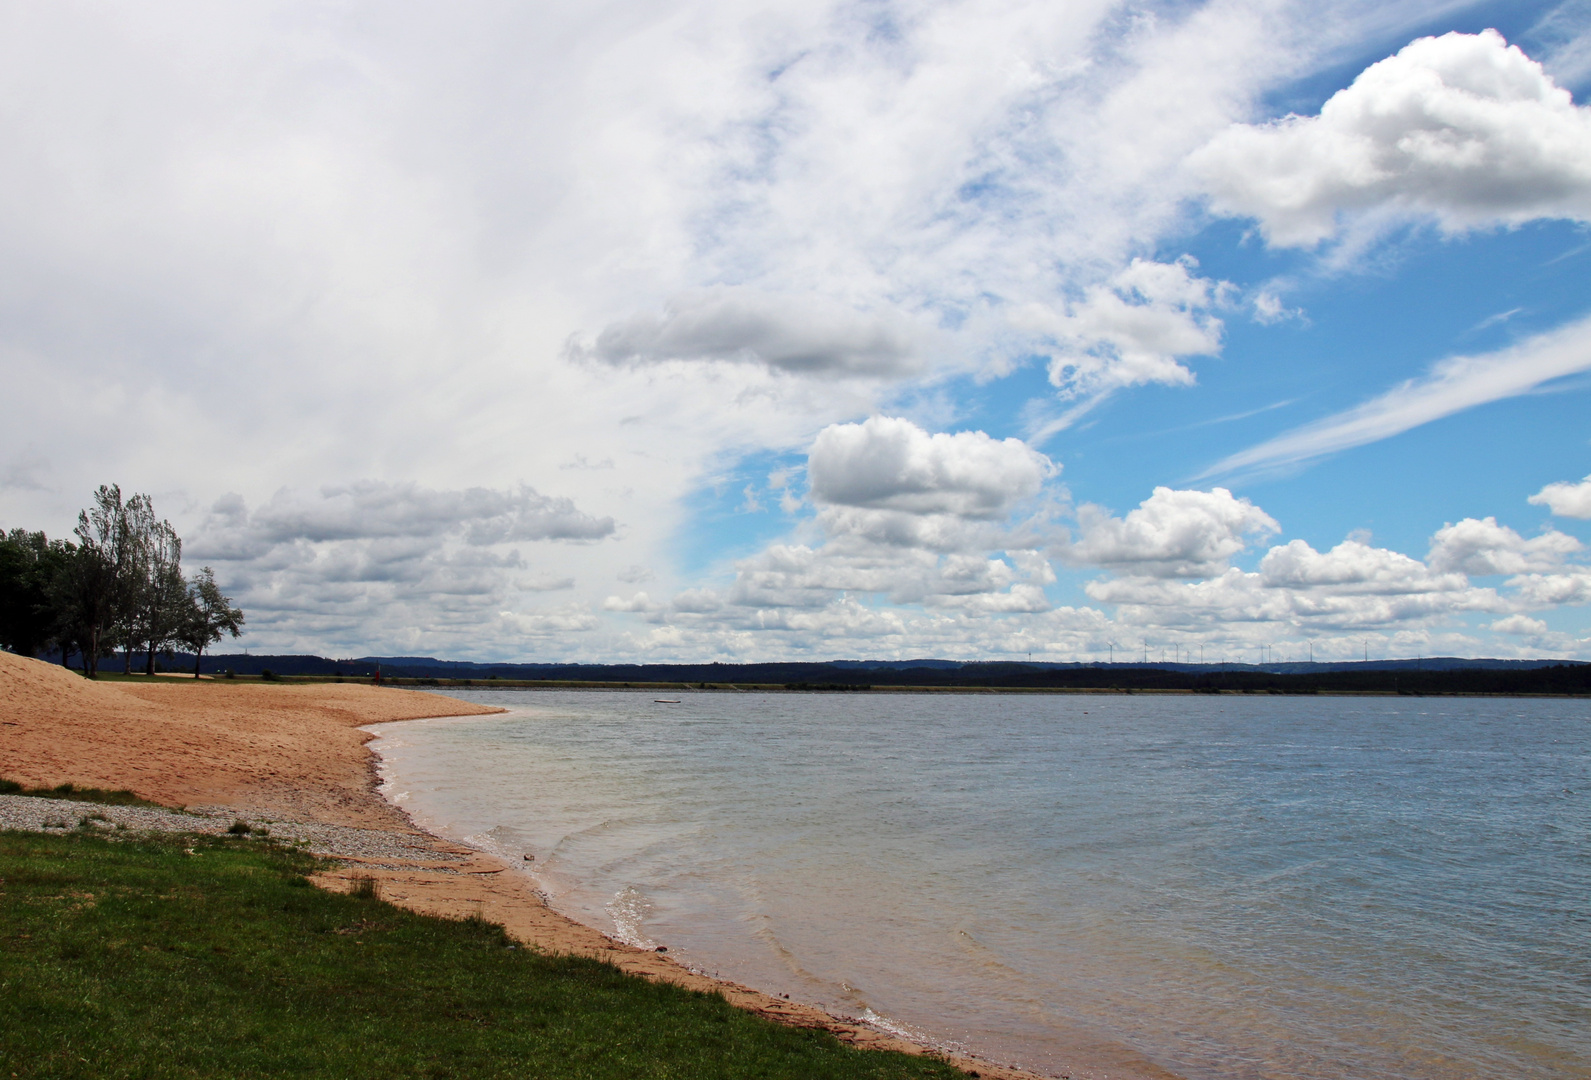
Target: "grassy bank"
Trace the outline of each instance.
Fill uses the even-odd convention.
[[[718,997],[645,982],[596,961],[548,956],[514,946],[496,925],[418,916],[371,897],[329,894],[307,884],[315,863],[304,854],[243,839],[116,840],[86,833],[63,835],[0,833],[0,1075],[22,1077],[275,1077],[287,1075],[357,1077],[713,1078],[949,1078],[961,1075],[936,1060],[848,1048],[825,1034],[782,1027],[733,1009]]]

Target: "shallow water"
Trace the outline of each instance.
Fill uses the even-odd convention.
[[[1591,706],[1584,702],[1420,698],[681,694],[677,706],[632,693],[480,692],[455,695],[512,708],[508,715],[380,726],[389,791],[424,825],[511,855],[535,854],[534,874],[559,910],[638,944],[664,943],[683,962],[739,980],[1049,1072],[1150,1063],[1191,1078],[1591,1077]]]

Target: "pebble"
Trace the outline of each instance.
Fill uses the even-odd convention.
[[[198,807],[183,811],[110,805],[15,795],[0,795],[0,830],[44,832],[78,828],[82,824],[106,832],[120,831],[224,835],[238,819],[249,823],[252,839],[265,831],[272,840],[301,844],[314,854],[336,858],[416,860],[435,862],[463,862],[471,856],[436,851],[423,836],[360,828],[284,820],[234,807]]]

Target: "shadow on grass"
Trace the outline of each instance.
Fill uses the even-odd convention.
[[[88,787],[78,787],[70,782],[47,788],[30,788],[18,782],[0,778],[0,795],[11,794],[42,798],[61,799],[81,802],[160,809],[176,809],[143,799],[126,789],[111,790]]]

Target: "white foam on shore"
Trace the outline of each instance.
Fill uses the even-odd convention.
[[[655,949],[658,943],[644,933],[641,926],[652,911],[652,904],[643,892],[632,885],[626,885],[616,893],[605,909],[612,919],[616,929],[615,938],[622,943],[644,949]]]

